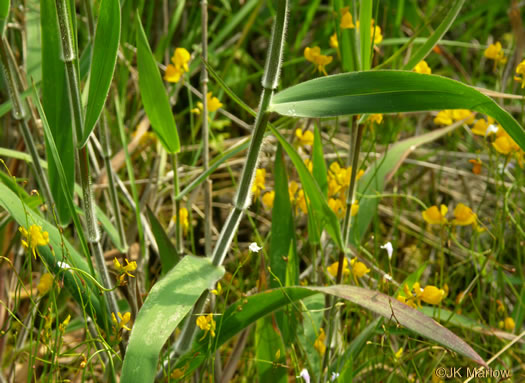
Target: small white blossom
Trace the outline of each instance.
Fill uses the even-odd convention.
[[[260,248],[256,242],[252,242],[249,246],[249,250],[253,252],[258,253],[262,248],[261,246]]]
[[[383,277],[386,281],[392,281],[393,277],[388,274],[384,274]]]
[[[485,136],[487,136],[492,133],[494,133],[494,134],[498,132],[499,128],[497,125],[492,124],[488,126],[485,132]]]
[[[331,380],[331,381],[335,381],[339,376],[339,373],[333,372],[332,371]]]
[[[64,262],[58,261],[57,263],[58,267],[63,268],[61,269],[67,270],[71,268],[72,267],[68,264]]]
[[[390,259],[392,258],[393,252],[393,247],[391,243],[392,242],[388,242],[383,245],[379,247],[382,249],[385,249],[387,252],[389,260]]]
[[[303,378],[306,383],[310,383],[310,376],[306,368],[302,369],[299,376],[295,376],[298,378]]]

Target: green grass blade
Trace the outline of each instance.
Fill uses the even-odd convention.
[[[313,175],[319,186],[324,195],[327,196],[328,186],[327,167],[324,159],[324,155],[322,145],[322,141],[318,124],[315,124],[314,133],[314,139],[312,159],[313,171]]]
[[[99,15],[95,34],[89,81],[89,89],[83,135],[78,144],[81,147],[85,145],[99,118],[105,103],[109,90],[115,69],[120,38],[120,4],[119,0],[102,0],[100,4]]]
[[[170,153],[176,153],[180,151],[180,146],[178,134],[168,97],[158,69],[157,64],[152,53],[138,13],[136,15],[138,23],[137,34],[137,55],[139,78],[139,86],[144,108],[154,130],[166,151]]]
[[[417,147],[435,140],[436,140],[462,125],[457,123],[454,125],[436,130],[425,134],[407,139],[397,143],[390,147],[386,153],[370,166],[359,182],[357,191],[359,202],[359,210],[355,220],[356,223],[351,227],[350,239],[354,245],[358,245],[363,238],[376,213],[380,198],[367,198],[365,196],[374,197],[383,192],[386,184],[395,173],[406,157]]]
[[[434,75],[428,75],[405,71],[396,71],[380,70],[334,75],[307,81],[284,90],[275,95],[270,106],[271,110],[286,116],[311,117],[332,117],[353,114],[376,113],[389,113],[451,109],[468,109],[489,115],[498,121],[520,147],[525,150],[525,131],[512,116],[491,99],[472,87],[451,79]]]
[[[465,0],[457,0],[454,6],[450,8],[445,17],[438,27],[426,41],[426,42],[415,51],[409,60],[403,67],[402,69],[411,70],[432,51],[433,48],[438,42],[445,34],[448,30],[456,18],[465,2]]]
[[[343,248],[342,236],[338,220],[335,214],[329,206],[323,193],[320,189],[312,175],[297,152],[275,128],[269,126],[270,130],[274,134],[289,156],[298,172],[301,182],[308,200],[311,211],[308,212],[309,216],[314,217],[313,219],[318,225],[320,222],[320,228],[324,227],[340,249]]]
[[[55,1],[40,0],[41,13],[42,51],[42,105],[63,166],[65,176],[68,180],[67,194],[72,198],[75,175],[75,155],[74,151],[72,117],[70,112],[65,67],[64,63],[61,59],[61,44],[59,38],[58,23],[56,15]],[[60,223],[65,225],[71,221],[71,212],[66,202],[67,198],[63,191],[59,180],[60,176],[55,162],[47,144],[46,149],[49,165],[48,171],[50,188],[55,200],[57,215]]]
[[[360,12],[359,19],[360,25],[359,29],[360,41],[361,66],[361,70],[369,70],[371,65],[372,39],[371,25],[372,21],[372,10],[373,0],[360,0]]]
[[[132,329],[122,370],[121,382],[146,383],[154,381],[159,354],[164,344],[182,320],[190,311],[195,303],[202,293],[216,282],[224,273],[224,268],[213,266],[209,259],[190,256],[186,256],[165,276],[153,286],[138,315]],[[192,317],[187,320],[197,320]]]
[[[157,243],[162,269],[162,275],[166,274],[170,270],[180,261],[178,254],[175,247],[170,240],[164,229],[149,207],[147,206],[148,217],[151,227],[154,236]]]
[[[256,364],[258,375],[258,382],[287,383],[287,379],[288,371],[286,367],[286,354],[282,339],[275,323],[275,316],[269,315],[256,322],[255,342],[256,350]]]

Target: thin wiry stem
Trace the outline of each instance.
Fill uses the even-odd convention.
[[[231,211],[221,231],[217,242],[211,256],[213,264],[218,266],[222,264],[234,237],[245,209],[249,208],[251,186],[255,175],[258,159],[264,136],[269,115],[268,110],[272,95],[278,84],[284,44],[288,9],[288,0],[278,0],[277,5],[277,11],[263,77],[262,82],[263,89],[258,111],[255,122],[250,145],[245,163]],[[208,291],[205,291],[195,305],[186,321],[170,359],[175,356],[179,356],[189,348],[193,339],[196,329],[195,315],[200,315],[208,297]],[[164,369],[169,365],[169,359],[164,363]]]

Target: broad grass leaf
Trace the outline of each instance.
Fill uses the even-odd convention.
[[[372,39],[373,38],[371,29],[372,23],[372,0],[361,0],[359,9],[360,9],[359,19],[360,25],[359,29],[360,43],[361,70],[369,70],[370,68],[372,45],[373,44]]]
[[[72,199],[75,174],[75,149],[73,141],[73,130],[72,119],[69,106],[69,98],[67,88],[67,82],[64,62],[61,58],[61,47],[56,9],[54,1],[40,0],[40,8],[42,55],[42,105],[45,113],[64,168],[64,173],[68,180],[68,187],[66,192]],[[51,154],[48,143],[46,146],[46,151],[49,163],[48,173],[51,192],[55,201],[58,220],[63,226],[71,222],[71,212],[66,203],[67,198],[60,184],[57,166]]]
[[[343,247],[342,236],[338,220],[335,214],[329,206],[323,193],[320,189],[312,175],[297,152],[275,128],[269,126],[271,130],[289,156],[298,172],[305,194],[309,201],[309,206],[311,210],[309,213],[309,219],[315,220],[316,224],[324,227],[329,234],[341,250]]]
[[[269,315],[256,322],[255,340],[257,373],[259,382],[288,383],[288,370],[286,367],[286,353],[282,338],[275,321],[275,315]]]
[[[525,131],[511,115],[503,109],[492,99],[484,95],[474,88],[457,81],[436,75],[428,75],[405,71],[377,70],[327,76],[304,82],[281,91],[272,98],[270,109],[282,115],[302,117],[331,117],[354,114],[377,113],[390,113],[452,109],[467,109],[489,115],[498,121],[520,147],[525,150]]]
[[[180,260],[175,247],[170,240],[164,229],[149,207],[147,206],[148,217],[151,227],[154,236],[158,247],[162,270],[161,274],[164,275],[176,265]]]
[[[160,352],[164,344],[179,324],[190,311],[202,293],[224,275],[224,268],[214,266],[208,258],[202,257],[186,256],[158,282],[151,289],[133,325],[122,369],[121,381],[129,383],[146,383],[154,381]],[[197,320],[192,317],[187,320]]]
[[[327,196],[328,188],[328,173],[326,163],[324,157],[321,135],[319,129],[318,124],[315,124],[314,131],[314,141],[312,159],[313,171],[313,175],[319,186],[324,195]]]
[[[119,0],[102,0],[100,3],[99,14],[94,41],[89,82],[88,99],[85,118],[83,135],[78,144],[80,148],[85,145],[97,122],[103,109],[108,94],[116,64],[118,50],[120,39],[121,16],[120,15],[120,4]]]
[[[152,53],[138,13],[137,14],[138,25],[137,32],[137,55],[139,78],[139,84],[140,92],[145,111],[151,123],[153,129],[166,151],[170,153],[177,153],[180,149],[180,144],[177,130],[174,118],[166,91],[158,69],[157,64]]]

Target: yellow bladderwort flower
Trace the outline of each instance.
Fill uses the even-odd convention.
[[[296,181],[291,181],[289,184],[288,190],[291,203],[292,202],[294,202],[296,198],[297,191],[299,190],[299,186]]]
[[[381,124],[383,120],[383,114],[373,114],[369,116],[369,121],[372,123]]]
[[[265,183],[266,169],[258,169],[257,168],[254,182],[252,186],[252,192],[254,200],[258,198],[260,195],[262,190],[265,190]]]
[[[68,315],[64,320],[64,321],[59,324],[59,331],[63,333],[64,333],[66,329],[69,324],[71,317],[71,315]]]
[[[321,54],[320,48],[317,46],[312,48],[306,47],[304,51],[304,57],[309,61],[316,65],[318,71],[326,76],[327,74],[325,66],[331,63],[333,59],[332,56],[324,55]]]
[[[326,350],[325,342],[326,338],[326,336],[323,328],[319,328],[319,333],[314,343],[314,347],[321,356],[323,356]]]
[[[337,261],[327,267],[327,272],[334,278],[338,277],[337,276],[338,269],[339,265],[339,262]],[[348,260],[344,257],[343,264],[342,275],[345,276],[350,274],[350,270],[348,266]]]
[[[431,68],[430,68],[425,60],[421,60],[418,64],[417,63],[413,70],[414,71],[417,73],[424,74],[430,74],[432,73]]]
[[[521,83],[521,88],[523,89],[525,86],[525,60],[523,60],[523,61],[519,63],[516,69],[516,76],[514,76],[514,80],[516,81],[520,81]]]
[[[200,339],[202,339],[206,336],[208,332],[211,334],[211,337],[215,337],[215,333],[216,323],[213,318],[213,314],[210,314],[206,315],[201,315],[196,319],[196,323],[199,328],[204,331],[204,336]]]
[[[394,356],[396,359],[400,359],[402,357],[404,350],[402,346],[394,355]]]
[[[459,121],[464,119],[468,119],[464,122],[471,125],[474,121],[474,118],[475,114],[469,110],[465,109],[454,109],[456,110],[452,110],[452,117],[455,121]]]
[[[382,34],[381,29],[379,26],[375,26],[375,21],[373,18],[371,21],[371,38],[373,38],[373,42],[374,44],[378,44],[382,42],[383,38]],[[360,25],[360,23],[358,19],[356,22],[356,28],[359,29]]]
[[[304,161],[304,162],[305,165],[311,174],[313,171],[313,163],[309,158],[305,158]]]
[[[516,142],[502,129],[498,129],[497,136],[496,140],[491,145],[500,153],[504,155],[508,155],[514,152],[519,152],[520,148]]]
[[[211,290],[211,293],[217,296],[219,296],[222,292],[222,287],[219,281],[217,284],[217,285],[216,289]]]
[[[32,253],[36,259],[37,246],[45,246],[49,244],[49,234],[47,231],[43,231],[41,226],[34,224],[29,227],[29,231],[22,226],[18,228],[20,232],[25,239],[21,240],[23,246],[27,249],[31,248]]]
[[[345,207],[342,201],[339,199],[330,198],[328,201],[329,206],[339,219],[341,219],[344,217],[344,213]]]
[[[114,313],[112,311],[112,321],[114,325],[114,326],[117,330],[124,329],[131,331],[131,328],[127,326],[131,319],[131,313],[127,312],[123,315],[119,312],[117,313],[120,320],[120,323],[117,319]]]
[[[189,71],[188,64],[191,56],[188,51],[184,48],[177,48],[172,56],[171,60],[173,64],[169,64],[166,69],[164,79],[169,82],[173,82],[177,83],[180,79],[184,73]]]
[[[271,191],[266,193],[265,193],[262,198],[262,203],[268,208],[273,208],[274,201],[275,195],[275,191]]]
[[[297,193],[296,203],[298,208],[305,214],[307,214],[308,213],[306,199],[303,188],[302,190],[301,188]]]
[[[345,7],[341,9],[341,17],[340,28],[343,29],[351,29],[355,28],[352,15],[349,10],[349,7]]]
[[[453,122],[453,117],[452,110],[443,110],[438,113],[438,114],[434,119],[434,123],[438,125],[451,125]]]
[[[217,97],[213,97],[212,94],[212,92],[208,92],[207,95],[207,103],[208,111],[210,112],[214,112],[216,111],[223,106],[223,105]]]
[[[455,219],[451,222],[455,225],[462,226],[474,225],[475,227],[477,223],[477,215],[473,212],[471,208],[461,203],[459,203],[454,210]]]
[[[422,216],[425,221],[429,224],[439,225],[448,223],[445,217],[448,211],[448,208],[442,204],[439,209],[436,205],[432,206],[424,211],[422,212]]]
[[[515,327],[515,323],[512,317],[506,317],[504,321],[504,326],[505,330],[506,330],[510,332],[514,331]]]
[[[53,286],[53,282],[54,280],[53,276],[49,273],[44,273],[41,277],[37,286],[37,289],[39,293],[39,295],[43,296],[45,295],[50,291]]]
[[[489,59],[494,60],[494,69],[500,64],[504,65],[507,61],[507,58],[505,56],[500,42],[496,42],[494,43],[489,45],[489,46],[484,52],[484,56]]]
[[[358,201],[353,201],[351,206],[351,210],[350,214],[352,218],[353,217],[357,215],[359,210],[359,206]]]
[[[307,129],[304,133],[300,128],[296,129],[295,134],[298,140],[300,146],[303,147],[307,145],[313,145],[314,141],[314,136],[312,132],[308,130]]]
[[[126,275],[134,278],[134,275],[131,274],[131,272],[135,271],[137,267],[137,263],[135,261],[129,262],[127,258],[125,258],[126,266],[121,265],[121,264],[117,258],[115,257],[113,261],[115,269],[119,275],[118,278],[120,285],[124,285],[124,279]]]
[[[361,278],[362,277],[371,271],[365,264],[359,261],[355,258],[353,259],[352,259],[350,264],[352,268],[352,273],[354,277],[354,282],[355,280],[356,284],[358,283],[357,278]]]
[[[436,305],[440,304],[443,299],[446,295],[445,291],[444,289],[440,289],[435,286],[431,285],[426,286],[424,289],[421,289],[419,282],[416,282],[413,288],[415,292],[417,301],[419,306],[421,307],[420,301],[422,301],[429,304]]]
[[[475,123],[471,130],[472,133],[480,136],[485,137],[487,133],[488,126],[489,126],[486,120],[484,119],[480,119],[475,122]]]
[[[334,33],[334,34],[330,36],[330,39],[329,44],[332,48],[337,50],[339,47],[337,33]]]

